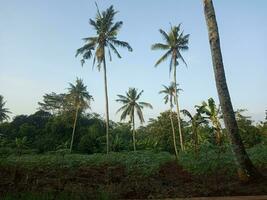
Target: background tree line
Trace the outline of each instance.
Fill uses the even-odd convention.
[[[75,107],[78,107],[69,96],[76,85],[71,84],[69,93],[55,94],[57,93],[45,94],[43,97],[43,101],[39,103],[40,107],[38,111],[30,115],[21,115],[15,116],[11,122],[3,121],[0,125],[0,143],[1,151],[13,151],[19,146],[19,142],[23,142],[23,152],[32,151],[38,153],[52,152],[64,147],[68,149],[73,138],[73,150],[78,153],[84,153],[88,154],[97,153],[103,153],[107,150],[105,146],[106,142],[105,121],[98,113],[90,112],[87,105],[79,110],[76,117],[76,112]],[[208,101],[196,106],[195,113],[191,113],[186,110],[182,110],[181,127],[184,138],[184,144],[186,151],[197,151],[203,144],[220,145],[225,146],[230,143],[224,128],[220,125],[221,119],[220,109],[216,105],[211,97]],[[157,117],[148,121],[147,125],[142,125],[135,130],[136,150],[144,150],[167,151],[173,154],[177,151],[181,151],[181,147],[179,142],[179,138],[175,138],[177,146],[173,146],[173,130],[177,133],[178,127],[178,123],[171,123],[170,118],[174,119],[177,118],[177,113],[170,110],[166,110]],[[266,144],[267,132],[267,114],[265,121],[257,124],[253,123],[252,119],[244,114],[245,110],[236,110],[236,117],[241,137],[246,148],[250,148],[257,144],[262,143]],[[109,137],[110,143],[110,150],[115,152],[122,151],[133,151],[133,122],[130,117],[130,121],[123,123],[110,121],[109,125],[110,133]],[[133,109],[126,103],[124,109],[128,107],[121,117],[124,118],[128,111]],[[72,138],[75,118],[77,117],[76,124],[75,137]],[[8,116],[2,114],[10,111],[3,107],[1,108],[2,116]],[[119,95],[120,100],[125,100],[123,95]],[[220,136],[220,141],[218,141],[218,131]],[[89,96],[91,100],[93,96]],[[79,79],[77,79],[79,85]]]

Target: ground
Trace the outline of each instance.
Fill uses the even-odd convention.
[[[86,155],[34,155],[10,156],[4,159],[0,163],[0,194],[3,199],[138,199],[171,198],[184,198],[204,196],[228,196],[267,195],[267,180],[256,181],[251,183],[240,183],[236,175],[227,172],[227,168],[210,174],[196,174],[187,170],[169,154],[165,152],[140,152],[132,153],[113,153],[108,156],[99,154],[90,156]],[[260,171],[267,176],[267,170],[263,167]]]

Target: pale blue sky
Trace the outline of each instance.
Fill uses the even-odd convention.
[[[92,63],[89,59],[82,69],[80,65],[80,59],[74,57],[76,49],[83,44],[81,38],[93,35],[94,31],[88,24],[88,20],[95,17],[96,10],[94,0],[79,0],[75,1],[59,0],[0,0],[0,92],[7,101],[7,107],[15,114],[29,114],[35,112],[38,106],[37,102],[42,100],[43,93],[58,92],[65,92],[69,82],[73,82],[77,76],[84,80],[95,100],[92,105],[92,110],[104,116],[104,97],[103,72],[99,73],[96,69],[92,71]],[[129,87],[136,87],[144,90],[143,100],[153,104],[154,110],[144,110],[145,119],[156,116],[167,108],[158,92],[163,84],[169,84],[168,61],[157,68],[152,67],[162,53],[149,50],[152,43],[163,41],[157,29],[162,28],[166,30],[170,27],[169,23],[176,24],[181,23],[185,32],[190,34],[189,52],[183,53],[189,68],[181,65],[178,70],[178,81],[183,89],[180,98],[181,108],[192,110],[195,105],[212,96],[218,102],[213,73],[206,26],[202,6],[202,0],[166,0],[162,1],[148,0],[98,0],[97,3],[102,11],[112,4],[118,12],[115,21],[123,20],[124,24],[118,38],[129,42],[134,50],[131,54],[125,50],[120,51],[123,57],[121,60],[113,56],[113,61],[108,63],[108,72],[110,107],[111,119],[118,120],[119,116],[115,114],[120,105],[115,102],[116,95],[124,93]],[[263,120],[264,112],[267,108],[267,77],[267,0],[246,0],[224,1],[214,0],[221,39],[221,44],[228,84],[234,108],[247,108],[254,120]]]

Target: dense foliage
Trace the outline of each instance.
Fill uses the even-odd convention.
[[[40,110],[31,115],[18,115],[11,121],[0,124],[0,149],[1,153],[8,151],[16,151],[42,153],[52,151],[57,151],[69,148],[71,138],[74,115],[70,113],[54,114]],[[105,122],[97,113],[80,113],[77,122],[76,135],[74,141],[73,150],[76,152],[89,154],[96,153],[105,153]],[[172,131],[171,124],[169,119],[170,111],[162,112],[156,119],[151,119],[146,126],[139,127],[136,131],[136,144],[138,150],[145,150],[166,151],[173,154],[174,152],[172,137]],[[267,127],[267,122],[263,122],[256,124],[248,117],[238,113],[237,119],[240,130],[241,136],[247,148],[249,148],[261,143],[266,145]],[[110,122],[110,133],[111,151],[115,152],[122,151],[132,151],[132,132],[130,123],[120,123]],[[212,125],[205,123],[198,126],[198,141],[200,146],[204,145],[208,142],[213,145],[217,144],[216,139]],[[186,121],[188,118],[183,118],[181,122],[185,140],[185,145],[187,150],[194,149],[194,137],[192,123]],[[225,145],[229,143],[227,137],[224,141]],[[177,123],[174,123],[175,130],[177,130]],[[175,118],[176,113],[172,112],[173,118]]]

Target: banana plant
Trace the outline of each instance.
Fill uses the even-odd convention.
[[[216,143],[219,145],[221,145],[222,141],[222,137],[223,137],[222,133],[222,129],[220,121],[221,117],[221,111],[219,106],[217,107],[213,98],[209,98],[207,102],[203,101],[201,106],[196,106],[198,112],[204,115],[203,118],[209,120],[212,125],[212,127],[214,131],[216,139]]]
[[[189,120],[189,122],[191,125],[191,127],[193,138],[195,154],[197,155],[199,147],[199,128],[201,124],[207,123],[207,120],[201,116],[201,114],[198,109],[197,111],[193,116],[188,110],[184,109],[180,111],[191,120]]]

